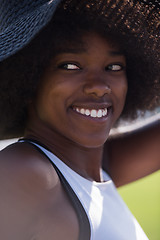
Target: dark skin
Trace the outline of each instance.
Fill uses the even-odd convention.
[[[109,135],[109,131],[120,114],[124,105],[127,88],[127,83],[125,71],[121,66],[126,64],[124,56],[117,54],[118,48],[111,48],[107,42],[96,34],[92,34],[84,38],[85,45],[84,46],[85,50],[77,53],[68,53],[56,56],[44,75],[36,95],[29,106],[29,117],[25,133],[25,137],[31,138],[39,141],[46,145],[51,151],[74,170],[84,177],[90,180],[94,180],[99,182],[103,181],[101,173],[103,146]],[[74,240],[78,239],[79,229],[78,220],[74,209],[60,182],[56,172],[49,161],[29,143],[16,143],[1,151],[0,158],[0,181],[1,187],[0,210],[1,214],[0,221],[0,238],[4,240],[29,240],[33,239],[40,240],[49,239],[64,240]],[[127,157],[127,153],[123,155],[124,152],[118,142],[114,141],[111,144],[110,161],[103,164],[107,170],[109,165],[109,172],[118,186],[133,179],[123,179],[121,174],[124,164],[129,166]],[[77,109],[84,109],[84,108],[96,110],[100,117],[92,118],[78,112]],[[122,159],[117,161],[117,155],[113,155],[112,147],[117,148]],[[129,149],[133,145],[130,140],[128,142]],[[110,108],[107,114],[105,116],[105,108]],[[120,171],[116,171],[116,163]],[[137,162],[138,154],[134,160]],[[143,162],[145,156],[140,159]],[[123,140],[122,145],[127,143]],[[145,138],[142,136],[141,141]],[[109,157],[104,160],[108,161]]]
[[[159,119],[151,124],[148,125],[138,130],[135,130],[130,133],[121,135],[117,137],[112,138],[106,142],[104,149],[103,165],[104,169],[108,170],[111,176],[112,176],[117,187],[121,186],[139,179],[148,175],[160,169],[160,149],[159,145],[160,141],[160,124]]]

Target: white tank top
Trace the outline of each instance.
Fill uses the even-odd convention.
[[[149,240],[145,234],[140,226],[123,201],[118,193],[114,184],[106,172],[102,171],[104,182],[97,182],[88,180],[81,176],[70,168],[63,162],[58,158],[51,152],[47,150],[43,147],[33,142],[31,142],[42,150],[57,167],[65,178],[79,199],[86,212],[90,223],[91,233],[91,240]]]

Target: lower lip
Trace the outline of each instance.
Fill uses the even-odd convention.
[[[75,113],[78,117],[80,117],[85,120],[89,120],[89,121],[98,123],[99,121],[101,123],[106,122],[106,121],[110,115],[111,113],[111,107],[107,109],[108,111],[106,116],[99,117],[101,118],[95,117],[95,118],[90,116],[84,115],[76,111],[71,108],[70,108],[74,114]]]

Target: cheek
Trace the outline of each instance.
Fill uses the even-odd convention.
[[[120,115],[124,107],[127,93],[128,88],[127,79],[125,78],[126,79],[121,79],[123,80],[116,83],[118,84],[116,84],[114,89],[115,103],[114,109],[115,113],[116,116],[114,117],[118,118]]]
[[[127,92],[128,88],[128,84],[126,76],[125,78],[119,79],[120,80],[116,82],[114,90],[115,91],[115,95],[117,96],[118,101],[123,103],[124,102],[125,102]]]
[[[124,91],[123,89],[124,95],[125,100],[126,98],[126,97],[128,90],[128,82],[127,77],[126,77],[124,85]]]
[[[41,119],[42,120],[51,119],[52,117],[52,120],[62,115],[69,104],[69,99],[71,95],[71,92],[73,95],[74,91],[71,91],[70,82],[68,81],[54,81],[52,77],[51,81],[47,82],[47,84],[45,85],[38,91],[36,99],[36,106],[39,116]]]
[[[127,93],[128,89],[127,79],[126,82],[122,85],[121,90],[121,94],[122,102],[125,103]]]

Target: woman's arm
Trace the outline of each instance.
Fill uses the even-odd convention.
[[[136,180],[154,172],[155,171],[160,169],[160,120],[157,120],[137,130],[135,130],[129,133],[119,135],[118,137],[111,137],[106,143],[104,148],[103,168],[110,174],[116,185],[118,187]]]

